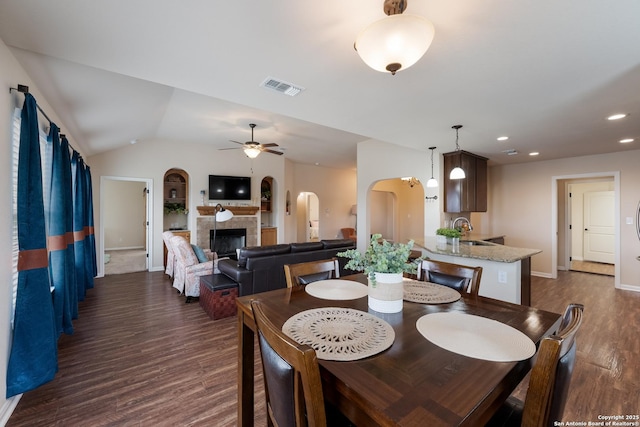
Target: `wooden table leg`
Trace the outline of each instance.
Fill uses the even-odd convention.
[[[254,322],[246,317],[242,309],[238,309],[238,403],[238,426],[253,426],[254,420],[254,333],[252,328],[247,322]]]

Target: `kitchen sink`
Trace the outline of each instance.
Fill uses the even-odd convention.
[[[476,240],[460,240],[460,244],[478,246],[494,246],[495,244],[486,241]]]

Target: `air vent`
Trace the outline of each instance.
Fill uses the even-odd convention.
[[[280,80],[271,77],[267,77],[260,85],[261,86],[289,96],[295,96],[305,89],[305,88]]]
[[[502,153],[504,153],[511,156],[511,155],[515,155],[519,154],[517,150],[513,149],[506,149],[508,150],[503,150]]]

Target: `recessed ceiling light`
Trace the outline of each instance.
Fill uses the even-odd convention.
[[[539,152],[530,152],[529,155],[531,156],[535,156],[539,155]]]
[[[504,141],[509,139],[509,137],[507,136],[500,136],[502,137],[498,137],[497,140],[500,141]]]
[[[628,114],[620,113],[619,114],[615,114],[608,117],[607,119],[610,120],[618,120],[627,117]]]
[[[627,139],[623,139],[618,142],[622,143],[629,143],[634,141],[634,139],[632,138],[625,138]]]

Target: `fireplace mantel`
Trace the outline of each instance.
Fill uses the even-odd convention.
[[[259,208],[258,206],[222,206],[226,209],[231,211],[235,215],[255,215]],[[197,206],[197,209],[200,215],[214,215],[215,211],[215,206]]]

